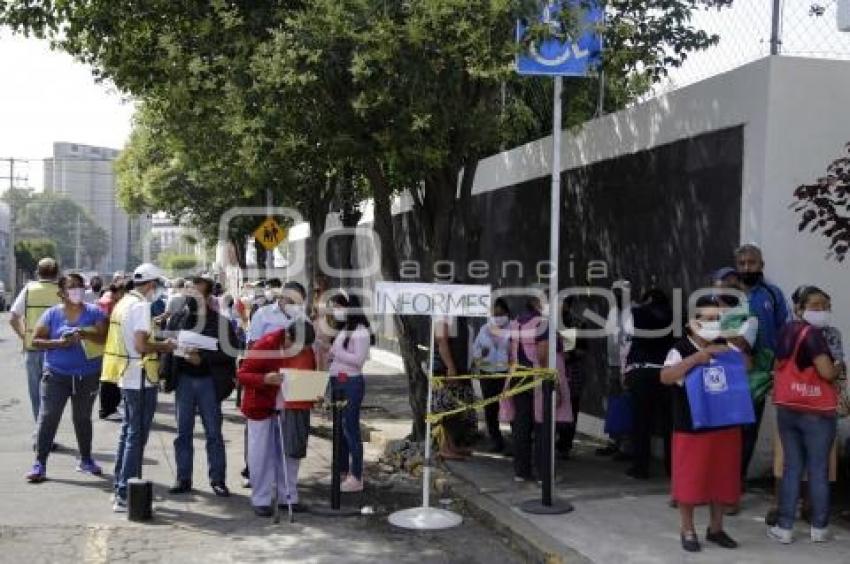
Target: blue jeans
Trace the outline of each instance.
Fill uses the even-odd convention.
[[[115,481],[114,487],[117,495],[126,500],[127,482],[130,478],[140,477],[141,465],[143,459],[145,446],[147,442],[157,403],[157,388],[145,388],[142,406],[142,393],[137,389],[122,389],[122,397],[124,402],[125,410],[116,457],[116,463],[114,471]],[[141,435],[139,435],[139,425],[141,421]]]
[[[215,383],[212,377],[194,377],[180,374],[178,379],[175,394],[177,433],[174,443],[177,472],[177,480],[183,482],[191,482],[193,473],[193,438],[196,408],[199,412],[206,436],[206,448],[210,483],[223,483],[225,479],[226,465],[225,448],[222,433],[222,421],[221,404],[217,401]]]
[[[28,388],[34,420],[37,422],[40,408],[40,387],[44,366],[44,351],[25,351],[25,362],[28,380]]]
[[[348,401],[342,412],[342,428],[344,440],[340,446],[340,458],[338,462],[340,472],[349,473],[361,481],[363,473],[363,448],[360,430],[360,411],[365,392],[365,382],[361,375],[349,376],[343,383],[336,377],[331,378],[333,399],[344,399]]]
[[[778,427],[784,455],[783,475],[780,486],[778,523],[781,528],[788,530],[793,529],[799,495],[800,484],[803,477],[804,470],[808,470],[808,482],[811,506],[812,526],[816,528],[824,528],[828,527],[830,506],[829,465],[829,457],[836,436],[837,420],[835,416],[825,416],[795,411],[779,407],[777,411]]]

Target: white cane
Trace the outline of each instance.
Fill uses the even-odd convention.
[[[293,509],[289,487],[288,470],[286,462],[286,455],[285,442],[283,428],[283,420],[284,414],[283,410],[278,410],[278,427],[281,449],[281,458],[277,460],[283,465],[284,483],[286,494],[286,501],[288,509],[289,522],[294,523]],[[279,512],[278,514],[278,521],[279,523]]]
[[[280,459],[277,453],[277,440],[274,434],[271,435],[272,451],[275,460],[273,474],[273,493],[272,497],[273,515],[273,521],[276,525],[280,520],[280,514],[278,494],[279,483],[278,482],[278,464],[280,464]],[[279,417],[279,411],[275,411],[278,419],[277,423],[280,424]]]

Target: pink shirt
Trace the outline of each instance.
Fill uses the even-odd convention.
[[[340,332],[335,338],[330,350],[330,364],[329,371],[332,377],[341,374],[345,374],[349,376],[362,375],[363,366],[368,358],[371,337],[369,332],[362,324],[350,335],[348,346],[343,347],[347,331]]]

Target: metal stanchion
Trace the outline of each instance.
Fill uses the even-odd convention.
[[[330,503],[330,507],[318,506],[311,507],[310,512],[319,515],[333,517],[350,517],[360,515],[362,510],[351,508],[342,508],[341,504],[340,477],[339,461],[342,447],[342,410],[346,402],[339,390],[335,390],[332,395],[331,407],[332,417],[332,449]]]
[[[544,449],[544,458],[540,471],[542,483],[542,497],[526,501],[520,504],[520,509],[526,513],[547,515],[564,514],[573,511],[574,507],[567,501],[555,498],[552,493],[554,474],[554,411],[553,407],[554,399],[554,382],[550,379],[545,379],[542,385],[543,397],[543,422],[542,429]]]

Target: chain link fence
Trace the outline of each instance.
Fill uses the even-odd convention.
[[[705,51],[692,54],[680,68],[671,70],[668,78],[654,89],[653,95],[662,94],[736,68],[763,57],[770,55],[774,10],[774,0],[735,0],[731,7],[719,10],[715,8],[702,9],[695,13],[692,22],[694,27],[719,35],[720,40],[717,45]],[[850,33],[838,31],[836,15],[838,0],[782,0],[779,4],[779,23],[777,48],[780,55],[850,60]]]

